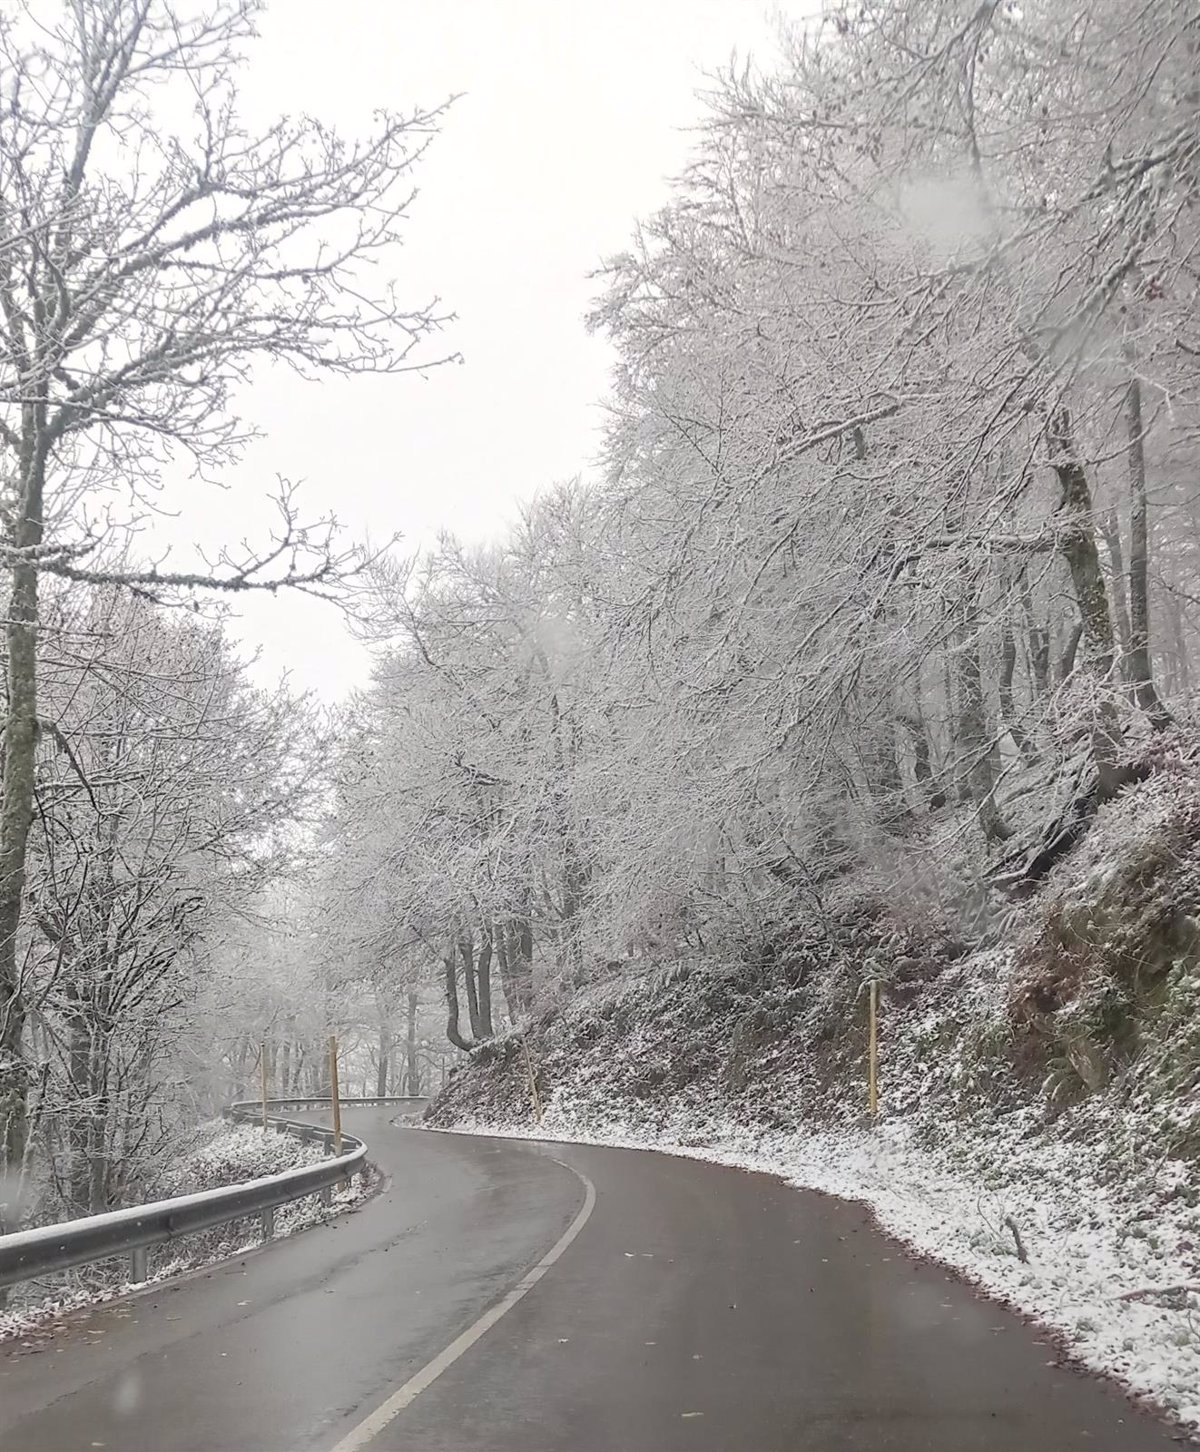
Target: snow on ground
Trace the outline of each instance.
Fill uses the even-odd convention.
[[[1094,1175],[1086,1146],[1023,1136],[1020,1123],[1009,1124],[1003,1156],[1012,1171],[982,1179],[967,1145],[960,1156],[919,1146],[917,1121],[901,1119],[874,1129],[805,1129],[789,1132],[752,1130],[720,1110],[678,1113],[656,1128],[563,1087],[548,1104],[540,1127],[461,1119],[453,1131],[589,1143],[667,1152],[778,1175],[795,1186],[867,1203],[881,1226],[919,1252],[955,1269],[981,1288],[1059,1333],[1078,1361],[1121,1380],[1132,1392],[1155,1403],[1195,1434],[1200,1427],[1200,1295],[1183,1293],[1149,1302],[1121,1299],[1126,1292],[1195,1282],[1196,1211],[1181,1199],[1173,1216],[1159,1202],[1143,1221],[1131,1210],[1125,1181],[1108,1188]],[[1029,1262],[1019,1260],[1012,1225],[1018,1230]],[[1162,1167],[1165,1189],[1176,1171],[1169,1162]]]
[[[86,1267],[51,1278],[14,1287],[10,1306],[0,1313],[0,1341],[13,1339],[33,1345],[62,1328],[69,1314],[125,1296],[143,1285],[154,1285],[253,1250],[262,1244],[257,1217],[187,1238],[176,1245],[151,1248],[149,1279],[140,1285],[103,1275],[100,1267]],[[326,1158],[324,1146],[256,1126],[215,1121],[200,1128],[190,1148],[153,1187],[153,1200],[250,1181]],[[333,1218],[355,1207],[373,1191],[356,1175],[349,1188],[335,1188],[328,1208],[314,1195],[277,1208],[275,1215],[276,1240]]]
[[[628,965],[464,1062],[432,1106],[432,1122],[446,1127],[667,1151],[775,1174],[798,1186],[866,1203],[884,1229],[1052,1330],[1079,1362],[1115,1377],[1197,1434],[1200,1422],[1200,747],[1164,739],[1155,773],[1101,810],[1083,843],[1056,866],[1034,900],[1003,906],[989,941],[964,954],[945,914],[851,875],[832,890],[819,923],[799,920],[771,951]],[[879,978],[883,1118],[875,1129],[865,1124],[867,1032],[864,984]],[[547,1110],[540,1128],[532,1124],[527,1076],[532,1065]]]
[[[323,1145],[272,1130],[265,1132],[260,1124],[242,1123],[214,1120],[198,1128],[191,1143],[149,1187],[147,1199],[160,1199],[248,1181],[320,1161],[326,1154]]]

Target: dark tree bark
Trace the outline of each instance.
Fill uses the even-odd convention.
[[[1103,691],[1114,664],[1114,641],[1112,621],[1093,525],[1093,500],[1087,474],[1079,458],[1070,413],[1065,406],[1057,409],[1048,422],[1047,435],[1051,466],[1060,485],[1058,546],[1069,568],[1081,623],[1085,667],[1096,677],[1101,689],[1093,709],[1091,728],[1092,752],[1098,774],[1100,800],[1109,798],[1124,784],[1119,762],[1121,739],[1115,704]]]
[[[1130,349],[1125,353],[1130,364],[1130,380],[1127,395],[1127,423],[1129,446],[1130,518],[1129,595],[1130,605],[1130,636],[1129,677],[1137,703],[1148,715],[1156,728],[1161,729],[1172,723],[1170,715],[1159,697],[1153,681],[1150,648],[1150,613],[1148,579],[1149,556],[1144,429],[1141,386]]]
[[[464,1051],[470,1051],[474,1045],[462,1036],[459,1025],[460,1014],[457,981],[457,970],[454,952],[452,947],[443,960],[445,990],[447,1010],[447,1022],[446,1035],[449,1042],[455,1047]]]
[[[1057,673],[1059,682],[1065,682],[1074,671],[1080,643],[1083,636],[1084,628],[1082,621],[1077,621],[1072,627],[1069,633],[1059,660]]]
[[[1120,651],[1121,674],[1125,676],[1130,672],[1132,647],[1123,555],[1119,518],[1115,510],[1110,510],[1101,520],[1101,528],[1109,558],[1109,570],[1113,591],[1113,611],[1116,636]]]
[[[532,968],[534,957],[534,945],[532,919],[527,912],[518,921],[516,925],[517,930],[518,954],[520,961],[525,965],[529,979],[530,998],[532,1002]]]
[[[901,714],[898,718],[899,724],[908,732],[913,747],[913,776],[931,811],[937,810],[945,805],[947,797],[937,780],[932,765],[932,755],[928,733],[924,721],[920,715]]]
[[[5,721],[0,816],[0,1181],[23,1168],[27,1137],[28,1075],[22,1051],[27,1010],[18,960],[18,937],[24,896],[28,837],[32,820],[38,731],[37,670],[38,571],[31,562],[13,564],[5,630],[7,647],[7,713]],[[26,403],[13,545],[29,554],[41,544],[44,478],[48,446],[45,397],[34,396]],[[7,1193],[0,1203],[0,1234],[15,1225],[15,1200],[10,1212]]]
[[[1065,407],[1057,410],[1050,420],[1047,433],[1052,467],[1060,486],[1059,516],[1061,524],[1058,535],[1060,550],[1068,566],[1083,628],[1083,642],[1086,665],[1101,679],[1107,678],[1113,666],[1114,642],[1112,619],[1094,531],[1092,495],[1086,472],[1079,459],[1069,412]]]
[[[1015,707],[1013,685],[1017,653],[1016,642],[1011,620],[1006,617],[1002,629],[1001,656],[1001,667],[998,685],[1000,711],[1006,727],[1023,761],[1028,765],[1036,764],[1039,759],[1039,754],[1030,737],[1021,724]]]
[[[997,744],[991,731],[983,686],[978,601],[974,581],[963,580],[959,610],[957,743],[958,751],[957,767],[960,798],[974,803],[985,839],[990,843],[1004,841],[1012,835],[1012,829],[1004,820],[995,800]]]
[[[493,954],[493,942],[491,928],[485,924],[481,929],[481,942],[476,961],[476,974],[479,1029],[476,1038],[490,1038],[494,1036],[492,1009],[491,966]]]
[[[508,937],[505,923],[498,921],[494,926],[492,931],[501,985],[510,1024],[516,1024],[519,1009],[509,958]]]
[[[529,1012],[533,1004],[533,934],[531,918],[527,914],[509,922],[506,929],[509,970],[518,1012]]]
[[[461,936],[459,940],[459,948],[472,1037],[477,1042],[483,1037],[480,1014],[473,941],[469,936]]]

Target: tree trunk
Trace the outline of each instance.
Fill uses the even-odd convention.
[[[1156,728],[1161,729],[1170,724],[1171,719],[1153,684],[1150,650],[1150,615],[1148,581],[1149,554],[1143,412],[1140,379],[1136,371],[1132,351],[1127,347],[1126,356],[1130,366],[1130,379],[1127,397],[1127,424],[1129,444],[1130,520],[1129,593],[1130,601],[1130,642],[1129,677],[1137,703],[1148,715]]]
[[[1039,758],[1038,751],[1020,722],[1015,708],[1013,684],[1017,652],[1015,637],[1010,619],[1006,616],[1002,627],[1001,666],[998,688],[1001,715],[1008,731],[1023,761],[1028,765],[1035,765]]]
[[[420,1068],[418,1059],[416,1034],[418,1010],[418,996],[414,991],[407,994],[406,1015],[406,1037],[405,1041],[406,1063],[406,1074],[405,1093],[415,1097],[421,1093]]]
[[[1026,621],[1031,684],[1035,695],[1039,697],[1046,695],[1050,688],[1050,632],[1046,627],[1036,624],[1032,594],[1027,575],[1023,569],[1019,583],[1021,602]]]
[[[481,1023],[475,969],[473,940],[469,937],[460,937],[459,945],[472,1037],[477,1042],[482,1036]]]
[[[922,716],[904,714],[899,719],[900,723],[908,732],[913,746],[913,774],[918,786],[926,798],[930,810],[936,810],[945,805],[947,799],[944,791],[937,782],[932,765],[932,755],[928,733]]]
[[[492,1008],[491,975],[490,971],[493,952],[493,941],[490,926],[484,925],[481,929],[481,945],[476,961],[477,994],[479,1021],[479,1032],[476,1037],[489,1038],[494,1036]]]
[[[108,1138],[110,1104],[106,1081],[107,1077],[106,1067],[101,1060],[102,1047],[98,1042],[94,1048],[94,1080],[90,1103],[90,1133],[89,1156],[90,1184],[89,1209],[92,1214],[105,1213],[110,1207],[110,1185],[111,1163]]]
[[[531,918],[524,916],[507,924],[507,955],[513,995],[518,1013],[529,1013],[533,1003],[532,962],[533,958],[533,941]]]
[[[32,818],[38,733],[37,686],[38,571],[27,560],[10,566],[11,591],[7,609],[7,716],[5,721],[0,814],[0,1187],[0,1233],[15,1228],[27,1137],[28,1083],[23,1047],[26,1008],[18,962],[18,939],[24,898],[28,836]],[[45,404],[35,400],[24,405],[24,444],[21,461],[21,488],[11,542],[19,549],[33,552],[42,542],[42,505],[45,453],[40,441],[45,429]]]
[[[67,1137],[69,1148],[69,1171],[67,1179],[69,1208],[72,1215],[86,1215],[91,1207],[89,1161],[90,1139],[90,1110],[88,1100],[91,1077],[91,1035],[89,1018],[80,1004],[77,1010],[72,1012],[67,1022],[68,1044],[68,1087],[73,1101],[67,1115]],[[69,996],[78,1003],[77,995],[72,991]]]
[[[1167,594],[1167,607],[1171,628],[1172,655],[1174,666],[1172,688],[1174,692],[1180,695],[1187,695],[1190,691],[1190,672],[1183,603],[1173,594]]]
[[[1054,414],[1048,426],[1051,464],[1060,484],[1059,513],[1063,523],[1059,531],[1060,549],[1069,569],[1083,628],[1083,642],[1086,665],[1101,679],[1108,678],[1113,665],[1114,641],[1112,621],[1093,525],[1093,502],[1085,469],[1078,458],[1069,411],[1064,406]]]
[[[377,1097],[386,1097],[388,1090],[390,1071],[391,1035],[387,1023],[381,1023],[379,1029],[378,1057],[375,1092]]]
[[[571,828],[564,826],[562,834],[562,915],[558,927],[558,939],[560,946],[560,967],[567,981],[577,986],[583,982],[583,958],[580,931],[580,918],[585,894],[590,878],[590,868],[580,853]]]
[[[468,1052],[474,1046],[462,1037],[459,1026],[459,1004],[457,984],[457,970],[453,947],[443,960],[447,1013],[446,1037],[454,1047]]]
[[[492,939],[495,945],[500,981],[510,1024],[515,1024],[517,1020],[518,1006],[516,1001],[509,958],[508,941],[505,925],[501,920],[494,925],[492,932]]]
[[[1084,627],[1082,621],[1077,621],[1071,629],[1059,660],[1057,672],[1060,683],[1066,681],[1074,671],[1079,647],[1083,635]]]
[[[532,924],[532,919],[527,912],[519,920],[517,925],[518,935],[519,959],[525,966],[529,983],[529,997],[532,1004],[532,968],[534,957],[534,944]]]
[[[1105,800],[1117,791],[1124,780],[1119,763],[1121,735],[1114,702],[1103,693],[1115,660],[1112,620],[1093,525],[1093,500],[1086,472],[1078,456],[1070,413],[1064,405],[1049,420],[1047,434],[1051,466],[1060,484],[1060,508],[1059,548],[1069,568],[1081,622],[1085,665],[1095,676],[1101,691],[1093,708],[1091,727],[1092,752],[1098,775],[1099,800]]]
[[[995,800],[997,746],[991,731],[983,688],[978,602],[975,583],[967,578],[961,583],[959,613],[957,759],[960,798],[974,803],[985,838],[988,842],[1004,841],[1012,835],[1012,828],[1004,821]]]
[[[1130,626],[1119,518],[1115,510],[1110,510],[1100,523],[1109,559],[1109,570],[1113,591],[1113,609],[1116,637],[1120,648],[1121,674],[1127,676],[1131,670],[1132,648]]]

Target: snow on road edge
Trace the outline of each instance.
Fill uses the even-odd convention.
[[[602,1122],[551,1103],[540,1125],[505,1125],[465,1117],[447,1131],[591,1144],[663,1152],[776,1175],[793,1186],[867,1204],[883,1229],[919,1253],[957,1271],[978,1287],[1059,1334],[1080,1363],[1121,1381],[1130,1392],[1164,1410],[1200,1441],[1200,1315],[1193,1295],[1165,1305],[1120,1299],[1125,1291],[1177,1283],[1180,1272],[1156,1235],[1129,1236],[1127,1208],[1088,1184],[1082,1208],[1080,1182],[1065,1145],[1057,1163],[1042,1163],[1039,1177],[995,1190],[953,1172],[941,1159],[912,1144],[911,1126],[902,1121],[870,1131],[849,1129],[764,1132],[749,1129],[727,1116],[678,1120],[653,1133],[607,1112]],[[1019,1230],[1029,1256],[1028,1264],[1018,1259],[1009,1217]]]

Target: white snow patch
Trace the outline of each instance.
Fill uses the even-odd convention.
[[[798,1188],[818,1191],[870,1205],[883,1229],[1060,1334],[1080,1360],[1154,1402],[1194,1432],[1200,1428],[1200,1295],[1179,1296],[1171,1306],[1120,1299],[1124,1292],[1197,1280],[1190,1236],[1196,1214],[1182,1206],[1178,1224],[1165,1221],[1161,1205],[1141,1223],[1119,1192],[1113,1196],[1089,1174],[1074,1146],[1060,1141],[1012,1142],[1013,1175],[990,1185],[953,1167],[946,1156],[916,1146],[908,1122],[883,1123],[876,1129],[804,1129],[793,1132],[759,1132],[724,1114],[680,1116],[654,1131],[595,1107],[552,1101],[540,1125],[518,1126],[463,1120],[448,1131],[573,1142],[658,1151],[776,1175]],[[1030,1262],[1020,1262],[1006,1216],[1016,1222]]]

